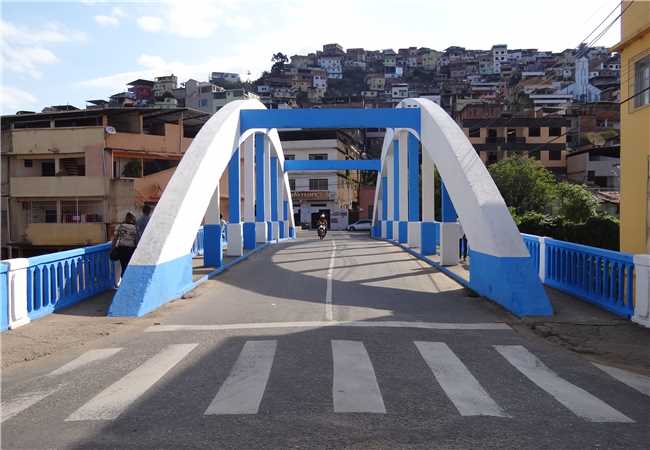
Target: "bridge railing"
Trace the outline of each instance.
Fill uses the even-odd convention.
[[[6,260],[0,263],[0,331],[20,326],[24,324],[112,289],[116,283],[116,262],[110,260],[111,242],[33,257]],[[203,227],[198,230],[191,252],[193,256],[203,254]]]
[[[524,242],[529,251],[543,283],[549,286],[580,298],[622,317],[629,318],[634,314],[634,284],[635,272],[634,255],[628,253],[614,251],[532,235],[522,234]]]
[[[114,284],[114,265],[109,256],[111,249],[111,243],[103,244],[28,258],[28,264],[26,268],[27,294],[27,309],[28,317],[32,320],[57,310],[74,304],[110,289]]]

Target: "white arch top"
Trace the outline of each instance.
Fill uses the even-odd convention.
[[[418,98],[403,100],[397,107],[418,107],[421,112],[420,140],[423,148],[438,168],[473,250],[497,257],[528,257],[529,253],[498,189],[477,153],[457,123],[437,104],[427,99]],[[382,148],[381,163],[383,173],[394,132],[388,129]],[[375,191],[375,206],[378,201],[382,177],[378,176],[377,187]],[[375,221],[378,212],[375,208]]]
[[[234,152],[243,141],[255,132],[266,133],[278,158],[281,167],[284,168],[284,157],[277,130],[248,130],[245,134],[240,136],[239,111],[247,109],[267,109],[259,100],[252,99],[230,102],[209,119],[199,132],[187,150],[175,171],[151,217],[150,221],[132,258],[131,265],[158,265],[187,255],[195,238],[196,231],[200,226],[212,194],[216,190],[220,177],[226,170]],[[282,171],[285,192],[290,192],[287,174]],[[289,220],[293,226],[292,205],[289,201]]]

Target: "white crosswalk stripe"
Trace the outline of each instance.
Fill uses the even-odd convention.
[[[0,406],[1,418],[0,422],[3,422],[11,418],[57,391],[61,387],[59,386],[54,388],[34,391],[23,394],[7,402],[3,402]]]
[[[645,395],[650,396],[650,377],[614,367],[593,363],[596,366],[617,380],[635,389]]]
[[[91,350],[84,353],[77,358],[73,360],[61,367],[49,373],[48,376],[59,376],[72,371],[76,370],[94,362],[102,360],[111,357],[123,349],[119,348],[107,348],[105,349],[101,349]]]
[[[242,350],[228,377],[221,387],[204,414],[208,415],[231,414],[256,414],[265,391],[275,354],[277,344],[275,340],[265,341],[247,341]]]
[[[546,366],[534,355],[521,345],[512,345],[502,346],[496,345],[496,350],[512,365],[530,380],[553,397],[578,416],[593,422],[632,422],[634,421],[588,392],[560,377]]]
[[[135,401],[150,388],[199,344],[178,344],[169,346],[147,361],[107,388],[69,416],[65,421],[106,420],[113,420],[121,414]]]
[[[499,406],[487,393],[462,362],[446,344],[439,342],[414,342],[417,348],[447,396],[455,406],[461,415],[466,416],[484,415],[489,416],[508,417]]]
[[[266,392],[277,351],[277,340],[250,340],[245,342],[232,368],[205,411],[203,415],[257,415]],[[192,343],[168,346],[111,384],[82,405],[67,417],[66,421],[83,421],[114,420],[126,411],[162,378],[199,345]],[[335,413],[386,413],[386,407],[370,356],[362,341],[350,340],[331,340],[332,362],[332,378],[331,405]],[[488,416],[510,418],[507,405],[500,405],[495,401],[463,362],[463,354],[454,352],[445,342],[415,341],[413,343],[438,384],[461,416]],[[513,376],[519,372],[577,416],[591,422],[609,422],[632,423],[632,419],[589,392],[562,378],[522,345],[494,345],[495,350],[512,366]],[[109,358],[124,350],[120,348],[108,348],[89,351],[38,379],[41,384],[1,403],[1,423],[27,410],[48,397],[56,398],[77,379],[66,380],[66,375],[95,363],[110,364]],[[593,363],[604,371],[603,377],[610,376],[646,395],[650,395],[650,378],[617,368]],[[421,384],[434,382],[429,374]],[[412,364],[422,364],[420,359]],[[405,367],[398,370],[409,370]]]
[[[351,412],[364,413],[386,413],[382,396],[376,378],[373,366],[363,343],[358,341],[338,340],[332,340],[332,347],[334,368],[333,375],[333,397],[334,411],[338,413],[347,413]]]

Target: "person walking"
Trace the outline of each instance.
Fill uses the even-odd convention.
[[[120,261],[123,276],[137,245],[139,237],[135,217],[131,212],[127,212],[123,223],[120,224],[116,227],[112,243],[111,259],[116,259]]]
[[[137,220],[136,224],[138,235],[138,239],[141,238],[148,223],[151,215],[151,208],[149,205],[145,204],[142,209],[142,216]]]

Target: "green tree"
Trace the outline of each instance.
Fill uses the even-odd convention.
[[[559,205],[559,214],[570,221],[577,223],[584,223],[590,218],[596,216],[598,209],[598,202],[592,193],[588,191],[585,187],[581,185],[564,182],[558,184],[557,189],[557,197]]]
[[[271,72],[275,74],[278,73],[282,72],[284,68],[284,64],[288,62],[289,58],[284,54],[281,52],[280,52],[273,54],[271,60],[274,64],[272,65]]]
[[[526,157],[517,155],[504,159],[490,166],[489,171],[504,199],[508,206],[514,208],[518,215],[530,211],[536,211],[543,212],[549,210],[555,196],[556,182],[551,172],[542,167],[533,160]]]

